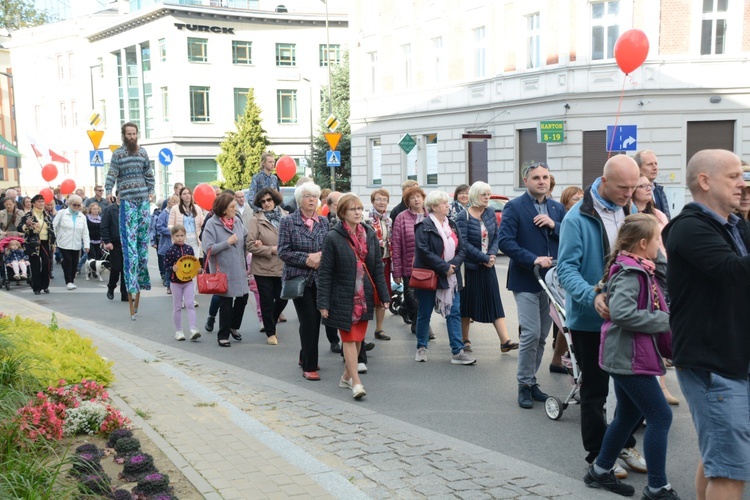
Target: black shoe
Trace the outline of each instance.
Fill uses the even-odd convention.
[[[47,288],[43,289],[43,291],[45,294],[49,294],[50,292],[51,291]]]
[[[529,385],[520,385],[518,391],[518,403],[520,407],[525,409],[529,409],[533,407],[533,403],[532,399],[531,388]]]
[[[41,291],[39,290],[34,290],[34,294],[36,295],[40,295],[41,293]]]
[[[331,352],[336,353],[340,353],[342,352],[342,348],[341,344],[337,342],[338,343],[331,343],[330,348]]]
[[[634,496],[635,488],[631,485],[623,483],[616,477],[614,471],[612,470],[600,476],[595,473],[592,465],[584,477],[584,483],[589,487],[602,489],[624,496]]]
[[[128,302],[129,300],[128,296],[126,295],[122,295],[121,298],[121,302]]]
[[[659,489],[657,493],[651,493],[651,492],[648,486],[645,486],[643,491],[642,500],[680,500],[680,498],[674,490],[670,488],[669,489],[662,487],[664,488]]]
[[[113,300],[114,299],[114,295],[113,290],[108,289],[106,295],[109,300]]]
[[[215,317],[213,316],[208,316],[206,323],[203,328],[208,332],[212,332],[214,328],[215,322]]]
[[[391,337],[385,334],[382,330],[379,330],[374,333],[375,338],[379,340],[384,340],[386,341],[391,339]]]
[[[370,351],[375,348],[375,343],[371,342],[368,342],[364,344],[364,347],[366,351]]]
[[[429,340],[435,340],[435,336],[431,328],[430,326],[428,336],[429,336]]]
[[[552,373],[556,373],[567,374],[568,370],[563,366],[553,365],[555,364],[550,364],[549,367],[549,371]]]
[[[538,384],[534,384],[536,385],[531,386],[531,396],[533,400],[541,402],[545,402],[549,397],[549,395],[545,393],[540,389]]]

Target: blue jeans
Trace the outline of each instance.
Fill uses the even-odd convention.
[[[533,385],[537,383],[536,374],[541,364],[547,337],[551,328],[552,320],[549,313],[549,297],[542,291],[537,293],[525,292],[514,292],[518,312],[520,331],[517,371],[517,380],[519,385]]]
[[[649,375],[627,375],[609,374],[614,382],[617,404],[615,416],[605,434],[596,464],[608,470],[612,468],[621,450],[626,444],[634,428],[644,415],[648,424],[645,431],[643,449],[648,469],[648,485],[653,488],[661,488],[667,484],[666,471],[666,459],[668,435],[672,420],[672,412],[661,390],[657,377]]]
[[[213,295],[210,302],[208,313],[208,317],[216,317],[218,313],[221,302],[221,297],[217,295]]]
[[[417,348],[423,347],[427,348],[429,337],[429,331],[430,319],[435,306],[435,301],[436,291],[415,289],[418,302],[416,328],[417,344]],[[450,312],[446,319],[448,333],[451,349],[453,354],[459,353],[464,347],[462,339],[460,305],[460,295],[457,290],[454,294],[452,305]]]

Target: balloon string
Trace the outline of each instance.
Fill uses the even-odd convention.
[[[611,157],[617,128],[617,125],[619,118],[622,104],[624,95],[624,89],[626,81],[628,75],[625,75],[625,79],[624,77],[617,111],[611,140],[608,150],[608,159]]]

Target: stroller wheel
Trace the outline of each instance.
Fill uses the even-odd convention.
[[[545,402],[545,411],[548,417],[553,420],[559,420],[563,413],[564,408],[562,402],[556,397],[550,395]]]
[[[399,315],[399,310],[402,301],[400,296],[398,294],[394,294],[391,299],[389,306],[389,309],[391,313],[395,315]]]

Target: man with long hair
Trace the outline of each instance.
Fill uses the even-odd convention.
[[[127,292],[131,296],[136,295],[142,290],[150,290],[151,286],[148,270],[148,247],[149,241],[148,230],[150,221],[149,202],[155,200],[155,184],[154,173],[146,151],[138,145],[138,127],[135,123],[127,122],[121,128],[123,145],[113,153],[109,171],[105,183],[105,189],[108,201],[114,203],[115,199],[111,192],[116,183],[120,201],[119,223],[123,254],[123,270]]]

